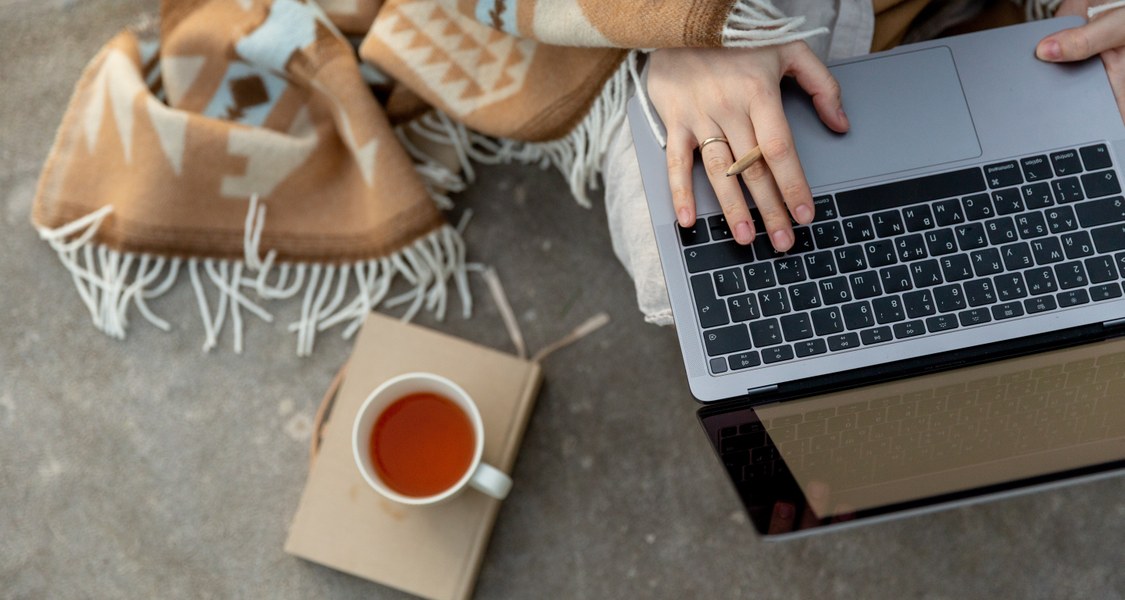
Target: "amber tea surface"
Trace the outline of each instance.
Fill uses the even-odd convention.
[[[472,424],[467,414],[452,400],[434,393],[415,393],[403,397],[390,404],[379,416],[372,431],[370,450],[372,462],[378,475],[389,488],[405,496],[424,497],[439,494],[453,486],[464,476],[472,462],[476,442]]]

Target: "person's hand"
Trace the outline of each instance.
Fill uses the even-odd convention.
[[[803,41],[763,48],[667,49],[652,52],[647,90],[668,131],[667,164],[674,208],[680,225],[687,228],[695,222],[696,214],[691,175],[694,151],[706,138],[719,137],[729,141],[710,143],[700,151],[709,179],[736,242],[749,245],[756,233],[746,201],[736,179],[724,175],[727,168],[737,159],[759,145],[764,157],[742,174],[776,250],[786,251],[795,243],[789,216],[802,225],[810,223],[815,216],[812,196],[799,161],[782,107],[779,83],[782,77],[790,75],[810,94],[818,115],[832,130],[843,133],[850,126],[842,107],[839,86],[828,70]]]
[[[1117,8],[1097,15],[1085,25],[1049,35],[1039,42],[1036,48],[1036,56],[1042,60],[1053,62],[1066,62],[1082,60],[1099,54],[1105,66],[1122,117],[1125,122],[1125,8]],[[1070,15],[1086,16],[1088,7],[1104,3],[1085,0],[1065,0],[1055,14],[1059,16]]]

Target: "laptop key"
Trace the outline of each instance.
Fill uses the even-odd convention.
[[[897,211],[886,211],[873,215],[873,222],[876,232],[879,237],[892,237],[902,234],[906,232],[900,213]]]
[[[793,229],[794,239],[794,245],[786,252],[790,255],[814,251],[814,246],[811,232],[808,227],[797,227]]]
[[[964,310],[957,315],[962,326],[969,326],[987,323],[991,321],[991,317],[988,310],[983,308]]]
[[[1106,253],[1113,252],[1125,249],[1125,224],[1117,224],[1098,228],[1091,230],[1095,245],[1099,253]]]
[[[781,288],[775,288],[758,292],[758,300],[762,313],[766,316],[773,316],[789,312],[788,295],[785,289]]]
[[[993,192],[992,196],[994,207],[998,215],[1006,215],[1018,213],[1024,210],[1019,188],[1008,188]]]
[[[1048,235],[1049,230],[1044,217],[1041,212],[1033,212],[1025,214],[1018,215],[1015,219],[1017,229],[1021,239],[1032,239]]]
[[[1050,232],[1054,234],[1062,233],[1075,230],[1078,226],[1078,222],[1072,207],[1067,206],[1055,207],[1044,212]]]
[[[1049,184],[1046,181],[1027,185],[1021,187],[1021,194],[1024,205],[1030,210],[1049,207],[1054,203]]]
[[[1098,144],[1081,148],[1080,151],[1082,162],[1087,170],[1096,170],[1110,167],[1112,163],[1108,150],[1105,144]]]
[[[1089,303],[1089,296],[1085,289],[1076,289],[1062,292],[1056,295],[1059,307],[1062,308]]]
[[[1045,179],[1049,179],[1053,177],[1053,173],[1049,162],[1045,155],[1039,155],[1037,156],[1021,159],[1020,163],[1022,168],[1025,180],[1029,182],[1038,181]]]
[[[971,221],[983,220],[995,216],[989,195],[987,194],[975,194],[977,195],[966,196],[962,201],[966,217]]]
[[[761,352],[762,361],[766,364],[770,364],[793,359],[794,357],[794,352],[792,347],[788,345],[784,345],[763,349]]]
[[[1116,197],[1087,201],[1075,205],[1074,208],[1080,224],[1084,227],[1092,227],[1125,221],[1125,198],[1118,196]]]
[[[940,265],[936,259],[931,259],[911,264],[910,271],[913,279],[914,287],[919,288],[929,287],[943,283],[941,275]]]
[[[773,261],[778,283],[783,285],[805,280],[804,263],[800,257],[786,257]]]
[[[1050,157],[1056,176],[1061,176],[1074,174],[1082,171],[1082,166],[1080,162],[1078,153],[1074,150],[1063,151],[1052,153]]]
[[[988,237],[990,243],[995,246],[1017,241],[1018,237],[1014,222],[1011,217],[1002,217],[986,221],[985,227]]]
[[[842,332],[844,328],[841,309],[837,307],[830,307],[812,311],[811,316],[814,330],[817,335],[822,337]]]
[[[706,329],[729,323],[726,304],[716,297],[710,276],[706,274],[692,276],[690,281],[701,326]]]
[[[708,231],[705,221],[701,219],[697,219],[694,225],[687,228],[681,227],[677,227],[680,236],[681,242],[684,247],[701,244],[710,241],[710,237]]]
[[[1000,301],[1006,301],[1024,298],[1028,295],[1022,274],[1018,273],[1006,273],[992,278],[997,292],[997,296]]]
[[[1119,272],[1122,278],[1125,278],[1125,252],[1121,252],[1114,256],[1116,262],[1118,266]]]
[[[1089,256],[1094,255],[1094,247],[1091,241],[1090,235],[1085,231],[1077,231],[1062,236],[1061,241],[1067,258],[1072,260]],[[1099,247],[1099,252],[1106,252]]]
[[[849,330],[854,330],[866,328],[875,324],[874,317],[871,307],[868,302],[857,302],[842,306],[845,324]]]
[[[966,219],[963,212],[960,200],[955,198],[934,203],[933,207],[933,211],[936,224],[940,227],[944,227],[964,223]]]
[[[728,364],[731,370],[738,370],[760,366],[761,362],[758,352],[752,351],[750,352],[744,352],[732,355],[727,358]]]
[[[723,358],[719,357],[720,358],[714,358],[710,360],[710,368],[712,373],[716,375],[724,373],[727,371],[727,363]]]
[[[717,241],[733,239],[733,236],[727,223],[724,215],[718,215],[707,218],[707,225],[713,240]]]
[[[864,250],[862,246],[855,245],[838,248],[832,251],[840,273],[850,273],[864,269],[867,267],[864,257]]]
[[[795,310],[807,310],[815,308],[819,308],[822,304],[817,292],[818,286],[818,282],[810,282],[792,286],[788,290],[790,298],[790,305]]]
[[[1041,267],[1032,269],[1023,272],[1029,293],[1033,296],[1056,292],[1058,288],[1053,271],[1051,267]]]
[[[1115,279],[1117,279],[1117,270],[1112,257],[1104,255],[1088,258],[1084,262],[1088,276],[1091,283],[1101,283]]]
[[[783,342],[783,337],[779,321],[772,318],[761,321],[751,323],[749,327],[750,332],[754,345],[760,348],[778,344]]]
[[[1044,296],[1041,297],[1024,300],[1024,306],[1028,314],[1043,312],[1057,309],[1057,304],[1055,300],[1052,296]]]
[[[944,314],[934,316],[926,319],[925,322],[927,329],[930,333],[936,333],[951,330],[958,327],[957,318],[953,315]]]
[[[863,249],[870,267],[876,268],[893,264],[897,261],[897,254],[891,240],[879,240],[864,244]]]
[[[1003,271],[1003,266],[1000,254],[998,250],[994,248],[989,248],[981,250],[975,251],[970,254],[970,261],[977,276],[985,276],[994,274]]]
[[[899,260],[905,262],[922,259],[928,256],[922,234],[912,234],[895,238],[894,243]]]
[[[1122,290],[1117,284],[1102,284],[1089,288],[1089,294],[1094,302],[1122,297]]]
[[[1068,178],[1056,179],[1051,182],[1056,202],[1060,203],[1069,203],[1078,201],[1084,199],[1083,192],[1078,177],[1066,177]]]
[[[934,296],[938,311],[943,313],[955,311],[965,308],[966,299],[966,295],[959,284],[954,284],[939,287],[934,289]],[[966,290],[969,284],[977,282],[966,282]]]
[[[850,302],[853,298],[848,286],[848,282],[847,278],[842,276],[823,280],[819,282],[821,294],[825,304],[830,305],[840,304],[846,302]]]
[[[965,169],[841,192],[836,194],[836,201],[841,213],[845,217],[899,207],[905,205],[944,199],[986,190],[983,174],[979,166]]]
[[[756,298],[752,293],[728,298],[727,302],[729,310],[730,319],[735,322],[741,322],[759,318],[760,314]]]
[[[1058,283],[1061,289],[1065,290],[1080,287],[1084,287],[1088,284],[1088,280],[1085,271],[1081,262],[1076,261],[1055,265],[1054,267]]]
[[[1025,241],[1000,247],[1000,252],[1005,268],[1010,271],[1014,271],[1033,266],[1034,262],[1030,246]]]
[[[813,201],[814,207],[814,223],[834,220],[839,217],[834,198],[830,195],[821,196],[815,197]]]
[[[935,314],[936,312],[936,307],[931,290],[922,290],[907,293],[903,295],[903,301],[906,311],[908,317],[914,319]]]
[[[875,271],[864,271],[866,272],[853,274],[849,276],[849,280],[853,294],[856,299],[866,299],[880,295],[882,291],[879,281],[879,274]]]
[[[1099,172],[1086,174],[1081,176],[1082,186],[1085,191],[1086,198],[1097,198],[1121,193],[1121,186],[1117,178],[1116,173],[1112,170],[1108,170]]]
[[[907,207],[902,210],[904,223],[908,231],[913,232],[927,230],[934,227],[934,219],[931,211],[929,205],[924,204],[915,206]]]
[[[754,256],[750,246],[742,246],[732,241],[689,248],[684,250],[685,260],[689,272],[694,273],[737,265],[752,262]],[[763,240],[766,236],[760,236]]]
[[[897,266],[887,267],[879,270],[881,280],[884,290],[888,293],[892,293],[909,290],[912,286],[909,269],[905,266],[899,265]]]
[[[943,276],[946,281],[951,282],[956,282],[972,278],[973,272],[968,254],[957,254],[955,255],[943,257],[940,262]]]
[[[803,357],[827,353],[827,346],[825,340],[819,339],[813,339],[794,344],[795,353],[799,357]]]
[[[865,330],[860,332],[860,337],[864,345],[870,345],[890,341],[894,338],[890,327],[883,326]]]
[[[996,188],[1009,186],[1023,183],[1019,166],[1015,160],[984,166],[985,177],[990,188]]]
[[[1050,264],[1064,260],[1065,256],[1060,241],[1056,238],[1052,237],[1033,241],[1030,245],[1035,262],[1039,265],[1045,265]]]
[[[854,333],[846,333],[844,334],[834,335],[827,338],[827,343],[830,350],[834,352],[854,348],[860,346],[860,339],[858,335]]]
[[[991,307],[992,317],[997,320],[1001,320],[1023,316],[1024,312],[1023,305],[1019,302],[1008,302],[997,305]]]
[[[835,247],[845,243],[845,238],[839,223],[834,222],[812,224],[811,229],[812,236],[818,249],[826,249]]]
[[[805,271],[809,278],[815,279],[832,276],[837,274],[837,269],[832,257],[832,251],[822,251],[804,255],[805,265]]]
[[[772,264],[766,262],[755,263],[744,267],[745,282],[749,290],[757,290],[762,289],[776,285]]]
[[[892,327],[896,339],[904,339],[919,336],[926,333],[924,322],[921,320],[914,320],[896,324]]]
[[[853,244],[874,239],[875,235],[874,227],[870,217],[866,215],[863,215],[843,220],[843,228],[847,242]]]
[[[732,268],[719,271],[712,274],[715,284],[715,288],[719,296],[725,296],[745,291],[741,270],[737,268]]]
[[[755,237],[751,245],[757,258],[762,261],[771,260],[785,255],[776,251],[771,242],[768,235],[758,234]],[[761,232],[766,232],[764,228],[757,228],[756,231]]]
[[[954,229],[947,228],[927,232],[924,237],[928,251],[931,256],[940,256],[952,253],[957,251],[957,247]]]
[[[732,326],[710,330],[704,332],[704,340],[708,356],[715,356],[749,349],[752,347],[750,335],[745,325],[739,324]]]
[[[877,322],[881,325],[905,320],[905,315],[903,305],[899,297],[895,296],[888,296],[875,299],[872,302],[872,307]]]
[[[985,247],[988,243],[986,234],[983,223],[971,223],[964,225],[955,227],[954,230],[959,248],[963,251],[967,251]]]

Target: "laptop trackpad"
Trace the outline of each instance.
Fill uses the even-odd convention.
[[[809,98],[794,85],[786,85],[785,109],[792,128],[798,152],[812,188],[981,156],[982,152],[950,50],[945,46],[883,57],[866,59],[830,67],[842,88],[843,102],[851,124],[851,130],[845,135],[834,134],[819,120]]]

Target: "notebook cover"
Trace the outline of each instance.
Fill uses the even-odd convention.
[[[443,599],[469,598],[501,502],[470,488],[448,501],[434,506],[410,507],[383,498],[366,484],[354,463],[351,447],[351,427],[361,405],[373,388],[391,377],[416,370],[440,374],[460,384],[478,403],[485,430],[483,461],[510,473],[542,378],[538,364],[378,314],[372,314],[361,329],[344,379],[324,429],[323,438],[285,544],[286,553],[427,598]]]

